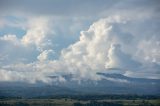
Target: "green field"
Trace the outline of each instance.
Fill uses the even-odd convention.
[[[140,99],[136,100],[127,100],[123,99],[119,100],[106,99],[98,100],[80,100],[64,98],[60,98],[62,99],[1,99],[0,102],[0,106],[94,106],[94,104],[96,104],[95,106],[160,106],[160,99],[152,100],[144,100]],[[108,104],[110,105],[107,105]]]

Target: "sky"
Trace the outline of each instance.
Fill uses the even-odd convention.
[[[97,80],[101,79],[95,74],[98,72],[122,74],[129,77],[155,79],[160,79],[160,29],[159,31],[160,23],[160,2],[157,0],[33,0],[1,0],[0,3],[0,81],[19,82],[19,81],[33,83],[39,82],[50,83],[55,82],[49,76],[58,76],[58,81],[64,81],[62,75],[70,74],[74,75],[76,80],[81,80],[86,79]]]

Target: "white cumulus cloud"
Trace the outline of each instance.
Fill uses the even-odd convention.
[[[153,78],[157,78],[160,74],[159,73],[160,60],[159,59],[159,42],[158,40],[159,36],[157,35],[154,36],[155,38],[151,35],[150,36],[143,34],[141,37],[132,31],[132,28],[125,30],[125,27],[132,25],[133,20],[126,19],[123,17],[116,15],[117,16],[108,17],[97,21],[92,24],[87,31],[81,31],[80,35],[79,40],[72,44],[62,50],[59,58],[55,60],[51,59],[54,52],[52,48],[48,48],[49,44],[50,36],[47,22],[43,20],[37,20],[37,23],[30,26],[26,34],[20,39],[13,35],[4,36],[0,38],[2,44],[10,47],[11,48],[16,48],[15,45],[13,46],[14,43],[18,42],[18,46],[25,48],[19,50],[28,50],[28,49],[35,46],[36,50],[38,47],[38,54],[35,56],[37,60],[29,63],[18,63],[5,65],[1,67],[0,76],[0,80],[5,81],[19,80],[32,82],[33,83],[37,81],[48,82],[52,82],[52,80],[48,77],[56,75],[59,76],[66,74],[71,74],[75,75],[77,79],[88,79],[97,80],[100,78],[95,74],[98,72],[108,72],[113,70],[111,69],[115,69],[123,72],[123,74],[130,76],[135,76],[139,74],[139,77]],[[61,81],[65,81],[60,77],[59,77]]]

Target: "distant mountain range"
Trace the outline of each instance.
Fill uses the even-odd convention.
[[[74,77],[71,74],[62,76],[66,81],[64,82],[58,82],[55,84],[50,84],[50,85],[42,83],[33,84],[18,82],[0,82],[0,96],[7,96],[18,97],[16,96],[23,97],[38,97],[43,96],[62,95],[69,95],[88,94],[133,94],[152,95],[160,95],[160,80],[158,79],[154,79],[136,78],[132,78],[119,74],[113,74],[101,73],[97,73],[97,75],[101,77],[101,80],[93,81],[95,80],[81,80],[81,82],[79,82],[71,79]],[[56,76],[50,76],[50,78],[56,78]]]

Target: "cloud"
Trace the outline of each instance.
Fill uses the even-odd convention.
[[[23,72],[19,71],[21,72],[17,71],[0,69],[0,73],[1,81],[7,81],[18,82],[16,81],[20,82],[18,81],[23,82],[21,81],[29,83],[35,83],[39,81],[46,83],[48,83],[52,82],[50,78],[48,78],[43,75],[45,73],[40,72],[42,73],[38,72],[34,71],[35,72],[26,72],[28,71]],[[34,78],[33,76],[34,73]]]
[[[80,37],[78,41],[72,44],[68,47],[63,49],[60,56],[57,60],[52,60],[53,50],[46,48],[42,48],[39,55],[35,57],[39,60],[31,63],[23,64],[25,63],[20,63],[4,65],[1,69],[1,75],[6,76],[1,78],[2,81],[10,81],[13,79],[15,82],[16,80],[27,81],[33,83],[40,81],[49,83],[55,81],[48,76],[59,76],[57,81],[63,80],[61,78],[62,75],[69,74],[73,74],[78,80],[85,79],[99,80],[101,78],[95,74],[98,72],[102,72],[109,73],[113,70],[116,74],[118,71],[122,74],[129,76],[134,76],[136,75],[140,77],[156,78],[155,73],[159,72],[159,61],[157,57],[152,56],[152,53],[146,54],[152,58],[157,60],[152,62],[144,59],[144,56],[142,47],[139,45],[145,46],[143,45],[149,46],[145,44],[143,40],[146,36],[140,38],[139,35],[135,35],[131,33],[124,31],[122,27],[128,23],[133,20],[126,20],[120,16],[113,16],[115,17],[110,17],[98,20],[91,25],[87,31],[81,31]],[[15,35],[10,35],[2,37],[1,36],[1,40],[5,41],[7,45],[10,43],[15,44],[19,46],[26,47],[26,50],[34,45],[35,46],[35,50],[40,51],[36,49],[36,48],[41,47],[41,43],[46,43],[49,37],[40,37],[44,35],[49,36],[46,34],[37,32],[32,34],[29,28],[30,35],[26,34],[22,39],[18,39]],[[34,37],[37,33],[40,38],[40,42],[36,40],[29,39],[25,44],[23,38],[27,37],[26,39]],[[158,48],[157,43],[155,44],[149,43],[150,46],[155,48],[148,48],[150,50],[154,49],[158,55]],[[37,31],[37,28],[40,28],[40,32],[44,30],[43,28],[46,24],[37,24],[42,26],[39,26],[32,29]],[[132,52],[135,50],[130,49],[131,45],[132,47],[137,49],[138,52]],[[148,38],[149,42],[156,41],[156,39],[149,39]],[[141,55],[141,58],[137,57]],[[148,50],[146,48],[143,50]],[[139,39],[140,40],[134,40]],[[159,76],[159,74],[156,75]],[[159,36],[154,36],[157,37]],[[16,47],[11,47],[14,48]],[[148,71],[143,71],[146,70]]]
[[[27,63],[32,62],[37,60],[37,55],[42,52],[45,51],[51,51],[53,47],[53,45],[51,39],[52,39],[54,35],[50,29],[49,26],[50,26],[49,21],[50,19],[46,17],[42,17],[36,18],[32,17],[34,18],[26,18],[25,26],[24,28],[26,32],[22,37],[18,37],[17,35],[11,34],[7,34],[1,37],[0,38],[0,46],[1,50],[0,53],[2,58],[3,56],[3,62],[0,63],[4,65],[7,64],[13,64],[21,62]],[[17,27],[16,25],[15,27]]]
[[[40,81],[48,83],[52,82],[52,79],[47,76],[58,76],[58,80],[65,81],[61,76],[65,74],[73,74],[78,80],[85,79],[99,80],[100,78],[96,74],[97,72],[114,73],[120,73],[132,77],[158,78],[159,74],[160,54],[159,48],[160,44],[159,29],[159,13],[158,11],[160,8],[157,1],[149,1],[151,0],[143,1],[116,1],[118,2],[102,0],[100,1],[95,0],[91,1],[89,0],[85,1],[77,0],[62,1],[56,0],[52,1],[48,0],[43,1],[43,0],[28,1],[18,0],[12,1],[6,0],[2,0],[0,4],[0,10],[2,14],[0,16],[0,32],[4,31],[1,29],[7,29],[11,26],[14,31],[17,29],[25,33],[19,34],[21,32],[12,33],[8,30],[1,34],[0,41],[0,81],[25,81],[33,83]]]
[[[134,16],[141,17],[145,15],[148,16],[148,13],[158,13],[159,7],[159,1],[153,0],[152,1],[148,0],[140,0],[142,1],[137,0],[133,0],[129,1],[125,0],[121,1],[117,0],[116,1],[108,0],[99,0],[101,1],[93,0],[84,0],[86,1],[78,0],[67,0],[69,1],[61,0],[62,1],[56,0],[53,1],[49,0],[33,0],[35,1],[29,0],[17,0],[11,1],[13,0],[1,0],[0,5],[1,8],[0,9],[3,13],[18,13],[27,14],[46,15],[50,15],[66,17],[85,17],[92,18],[96,17],[100,18],[102,17],[106,17],[110,15],[120,14],[123,15],[130,15]],[[136,15],[138,10],[141,14]],[[130,13],[128,13],[128,11],[133,11]]]
[[[107,59],[107,52],[110,46],[110,41],[109,43],[110,37],[110,35],[109,35],[112,29],[112,25],[110,24],[117,22],[121,22],[119,18],[120,17],[113,17],[112,19],[110,18],[102,19],[97,22],[93,23],[87,31],[82,31],[80,36],[80,40],[74,44],[70,45],[67,49],[62,50],[62,54],[61,58],[69,65],[71,65],[68,67],[76,67],[72,70],[74,71],[77,70],[83,76],[90,75],[92,76],[90,77],[96,77],[91,75],[92,72],[94,76],[96,72],[101,70],[105,70],[105,62]],[[87,75],[88,71],[88,70],[92,70],[93,71]]]
[[[116,44],[112,44],[108,52],[108,57],[109,61],[106,62],[106,67],[107,69],[110,68],[108,69],[113,68],[117,68],[123,70],[128,70],[128,69],[133,71],[140,67],[142,65],[137,61],[133,60],[131,56],[125,53],[121,50],[121,45]]]
[[[17,63],[22,62],[26,63],[34,61],[36,58],[33,57],[36,56],[38,53],[35,49],[34,47],[27,47],[24,45],[23,44],[20,39],[17,38],[16,35],[5,35],[2,37],[0,37],[0,50],[1,48],[0,52],[1,56],[3,59],[0,63],[2,65],[13,64]]]
[[[144,56],[144,61],[149,61],[153,62],[158,63],[160,62],[160,52],[159,48],[160,44],[160,37],[156,36],[152,36],[152,37],[149,38],[151,39],[143,39],[139,45],[138,48],[139,46],[139,52],[138,50],[139,54],[140,54]]]
[[[30,68],[26,67],[22,70],[46,70],[46,72],[44,73],[61,74],[68,73],[72,73],[76,75],[81,75],[78,77],[97,79],[95,75],[98,70],[104,70],[105,68],[105,64],[107,52],[108,47],[105,47],[109,44],[107,43],[110,30],[112,29],[111,25],[114,21],[116,22],[120,22],[120,21],[119,17],[115,17],[114,19],[109,18],[100,20],[101,21],[96,22],[92,25],[90,26],[89,30],[81,32],[80,40],[66,48],[62,50],[62,53],[59,60],[51,60],[48,62],[44,62],[49,59],[48,58],[49,54],[53,53],[53,51],[54,50],[45,48],[41,49],[41,54],[37,57],[41,62],[39,63],[35,62],[33,63],[37,66],[32,68],[29,64]],[[43,27],[46,27],[46,24],[43,24],[44,21],[42,21],[42,24],[37,24],[41,26],[39,26],[31,27],[31,33],[30,30],[30,25],[29,28],[29,35],[28,33],[21,39],[16,38],[16,36],[11,37],[13,42],[17,41],[19,42],[18,46],[26,47],[27,51],[27,48],[34,47],[33,44],[37,49],[37,47],[41,47],[40,45],[47,42],[48,36],[44,41],[46,35],[48,34],[39,33],[38,31],[43,32],[44,31]],[[13,69],[14,64],[13,66],[7,68],[7,69],[12,70],[20,70],[22,69],[16,65]],[[34,41],[30,38],[34,38],[35,37]],[[7,37],[3,37],[4,40]],[[65,70],[67,71],[65,73],[64,69]],[[41,40],[41,36],[43,36],[42,38]],[[23,39],[27,39],[26,41]],[[52,67],[57,66],[54,68]],[[22,66],[19,64],[18,64],[18,65]],[[38,72],[41,73],[41,72],[42,71]],[[39,41],[40,38],[40,43]]]
[[[40,61],[45,61],[50,59],[48,58],[52,58],[51,57],[54,53],[54,51],[50,49],[51,50],[45,50],[36,58]]]
[[[36,46],[38,50],[42,51],[44,49],[48,48],[48,46],[52,46],[52,44],[50,40],[49,40],[51,36],[51,30],[49,30],[49,20],[48,18],[44,18],[40,17],[41,18],[33,18],[29,20],[29,23],[28,28],[26,33],[21,40],[23,44],[27,45],[25,46],[30,45],[34,45]]]
[[[77,16],[81,15],[82,16],[87,15],[89,16],[88,12],[89,13],[93,15],[95,12],[97,13],[104,10],[105,9],[115,4],[115,3],[110,0],[106,2],[105,0],[98,1],[96,0],[91,0],[93,1],[88,0],[84,1],[79,0],[73,1],[75,0],[70,0],[66,1],[62,0],[63,1],[55,0],[54,1],[48,0],[36,0],[34,1],[30,0],[24,1],[26,0],[17,0],[13,1],[7,0],[2,0],[1,3],[1,10],[6,11],[4,12],[13,11],[15,12],[20,11],[25,11],[26,15],[27,13],[40,14],[54,14],[60,16]],[[9,9],[5,10],[6,6]],[[99,7],[99,8],[94,9],[96,8],[94,7]],[[100,8],[98,5],[101,5]],[[84,10],[87,10],[85,13]]]

